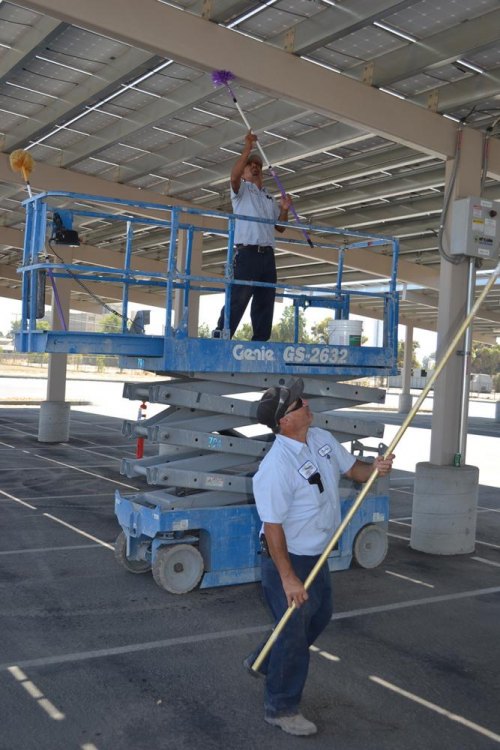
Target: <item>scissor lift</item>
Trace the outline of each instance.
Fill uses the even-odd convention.
[[[227,319],[221,339],[205,339],[190,335],[190,302],[199,294],[221,293],[222,289],[212,278],[191,274],[193,242],[197,232],[207,232],[207,222],[214,221],[213,233],[223,237],[229,249],[223,286],[227,311],[234,282],[231,275],[235,216],[155,204],[137,203],[64,193],[45,193],[26,201],[27,219],[23,266],[23,319],[16,345],[23,351],[119,354],[122,366],[165,374],[165,382],[125,385],[124,397],[164,405],[166,409],[151,419],[124,423],[124,434],[132,438],[142,437],[159,446],[158,456],[122,460],[122,473],[130,477],[143,477],[151,488],[127,497],[116,492],[115,509],[122,530],[116,542],[116,558],[132,573],[152,571],[157,584],[170,591],[183,594],[201,583],[202,588],[259,579],[258,520],[252,495],[252,477],[272,442],[272,435],[256,422],[256,405],[262,391],[272,385],[283,385],[290,375],[300,375],[305,380],[305,394],[315,415],[315,425],[328,430],[341,442],[352,441],[359,447],[361,438],[375,438],[379,452],[384,425],[336,410],[384,400],[385,392],[346,381],[363,376],[391,374],[396,371],[398,294],[396,290],[397,242],[386,237],[345,233],[328,227],[307,227],[309,234],[319,234],[318,246],[337,254],[338,278],[333,288],[276,285],[278,296],[290,298],[295,308],[295,333],[292,341],[281,343],[230,340]],[[40,300],[39,287],[47,275],[56,286],[59,277],[122,284],[122,333],[108,334],[36,330],[37,304]],[[77,220],[93,217],[127,223],[123,268],[53,262],[44,250],[48,222],[60,204]],[[383,343],[380,347],[306,344],[299,340],[298,312],[301,308],[323,306],[340,319],[348,318],[353,297],[377,297],[384,314]],[[353,558],[364,567],[374,567],[384,558],[387,546],[388,486],[381,480],[357,513],[330,559],[331,569],[347,568]],[[350,249],[384,246],[392,247],[392,271],[389,292],[369,294],[342,288],[343,261]],[[134,333],[127,324],[129,290],[139,285],[165,289],[165,336]],[[164,275],[134,271],[134,231],[150,223],[168,232],[170,247]],[[349,482],[341,486],[343,512],[355,496],[355,488]],[[181,230],[186,238],[182,258],[179,251]]]

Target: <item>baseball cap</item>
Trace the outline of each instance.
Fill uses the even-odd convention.
[[[266,390],[262,396],[257,408],[257,418],[259,422],[274,430],[277,429],[280,420],[284,415],[289,406],[302,396],[304,388],[304,383],[302,378],[292,378],[285,386],[277,387],[272,387]]]

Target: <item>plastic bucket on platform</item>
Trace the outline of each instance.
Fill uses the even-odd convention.
[[[334,345],[361,346],[362,328],[362,321],[352,320],[333,320],[328,324],[329,344]]]

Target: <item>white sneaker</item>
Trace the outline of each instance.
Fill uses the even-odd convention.
[[[298,713],[293,715],[288,716],[268,717],[264,717],[266,722],[281,729],[285,732],[292,735],[302,736],[311,735],[317,733],[317,728],[315,724],[304,717],[301,713]]]

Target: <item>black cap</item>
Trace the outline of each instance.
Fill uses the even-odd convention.
[[[257,418],[259,422],[274,430],[278,428],[280,419],[284,416],[285,412],[291,404],[298,400],[303,395],[304,385],[302,378],[293,378],[285,386],[277,387],[272,387],[266,390],[262,396],[257,408]]]

